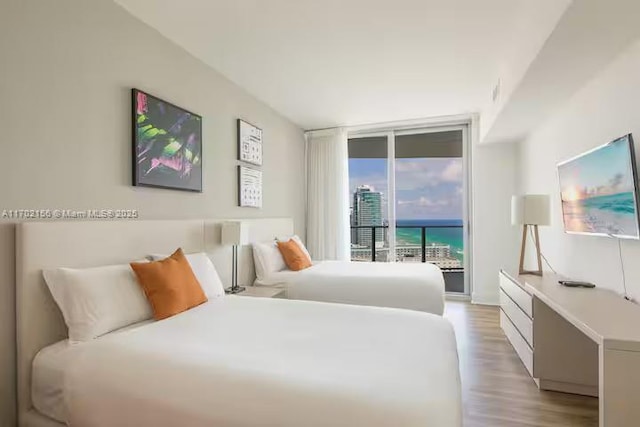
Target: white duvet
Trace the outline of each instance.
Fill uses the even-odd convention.
[[[299,272],[285,272],[291,274],[278,276],[288,286],[287,294],[289,298],[294,299],[411,309],[442,315],[444,310],[444,280],[442,272],[436,265],[428,263],[387,263],[324,261]]]
[[[64,390],[69,425],[87,427],[134,426],[138,427],[263,426],[298,427],[307,426],[384,426],[461,427],[461,395],[455,338],[450,322],[437,316],[412,311],[308,302],[231,296],[212,301],[182,314],[132,330],[104,337],[84,346],[67,372]]]

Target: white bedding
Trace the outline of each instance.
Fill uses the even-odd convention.
[[[66,368],[71,364],[73,350],[77,350],[78,346],[69,344],[67,339],[42,349],[34,359],[32,371],[32,387],[31,389],[33,406],[42,414],[47,416],[57,421],[64,422],[66,416],[64,407],[63,390],[64,373]]]
[[[431,263],[380,263],[358,262],[324,261],[300,272],[286,271],[271,274],[262,285],[286,284],[288,298],[293,299],[341,303],[360,305],[401,308],[416,310],[442,315],[444,310],[444,280],[441,269]]]
[[[41,414],[60,422],[64,422],[67,417],[64,402],[64,390],[65,372],[74,362],[74,358],[81,354],[84,343],[70,343],[68,339],[43,348],[34,359],[32,369],[31,390],[33,407]],[[143,321],[118,330],[111,333],[116,334],[149,324],[152,321]]]
[[[304,270],[301,271],[283,270],[281,271],[273,272],[268,274],[264,278],[255,280],[254,285],[261,286],[286,285],[291,282],[297,275],[301,274]]]
[[[86,427],[129,426],[224,426],[228,427],[271,426],[289,427],[312,426],[416,426],[461,427],[461,395],[455,338],[450,322],[437,316],[413,311],[273,299],[231,296],[214,300],[174,317],[125,332],[109,335],[82,346],[82,353],[67,370],[64,391],[69,425]]]

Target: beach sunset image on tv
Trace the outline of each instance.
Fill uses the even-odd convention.
[[[558,165],[564,226],[567,232],[590,233],[635,238],[639,237],[633,152],[632,139],[628,135],[571,160]]]

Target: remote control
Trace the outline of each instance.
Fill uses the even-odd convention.
[[[562,285],[569,287],[577,287],[590,288],[594,288],[595,284],[589,282],[579,281],[564,280],[561,280],[558,282]]]

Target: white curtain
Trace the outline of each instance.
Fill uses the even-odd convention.
[[[306,132],[307,170],[307,246],[313,259],[320,260],[350,260],[349,188],[348,165],[348,146],[347,133],[344,128]]]

